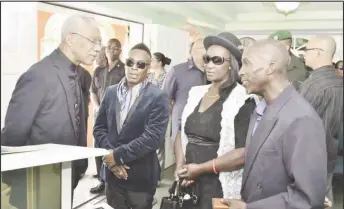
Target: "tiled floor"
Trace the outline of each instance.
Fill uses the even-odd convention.
[[[86,209],[90,205],[100,202],[106,201],[104,195],[93,195],[89,193],[90,188],[98,184],[98,180],[91,176],[96,173],[95,164],[94,159],[89,159],[89,167],[84,178],[80,182],[78,186],[75,191],[75,195],[73,205],[74,209]],[[162,197],[168,196],[168,191],[173,181],[173,177],[174,165],[165,171],[164,178],[160,185],[157,189],[155,197],[158,202],[153,207],[153,209],[159,209]],[[340,181],[334,178],[334,193],[335,203],[333,209],[339,209],[343,208],[343,189],[342,185],[343,181]]]

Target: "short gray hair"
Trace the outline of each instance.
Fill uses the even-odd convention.
[[[91,25],[98,26],[97,23],[94,18],[90,17],[82,16],[78,15],[75,15],[68,17],[63,24],[61,30],[61,41],[65,40],[65,39],[69,34],[74,32],[74,33],[78,32],[80,26],[87,25]]]

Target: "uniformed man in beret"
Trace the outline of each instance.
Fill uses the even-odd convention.
[[[304,62],[297,57],[290,51],[292,43],[292,35],[290,31],[285,30],[281,30],[275,32],[269,36],[269,39],[272,39],[277,40],[284,44],[289,52],[290,56],[290,62],[289,66],[287,70],[287,75],[290,82],[302,82],[308,78],[309,74],[308,70],[307,70],[305,65]]]

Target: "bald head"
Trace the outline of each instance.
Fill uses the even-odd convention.
[[[305,54],[304,56],[306,65],[312,68],[313,69],[317,69],[326,65],[331,65],[332,63],[333,58],[336,51],[336,43],[334,39],[332,37],[328,36],[315,36],[309,40],[306,47]]]
[[[265,92],[275,88],[278,89],[280,85],[288,83],[288,79],[286,75],[286,70],[289,64],[290,57],[288,52],[286,48],[283,44],[276,40],[268,39],[270,40],[261,40],[257,41],[252,45],[246,49],[244,51],[242,58],[242,67],[240,70],[239,75],[241,78],[243,85],[246,89],[248,93],[252,93],[260,95],[263,95]]]
[[[278,41],[270,39],[265,39],[267,40],[261,40],[257,41],[247,49],[247,53],[255,53],[268,63],[272,63],[275,65],[276,71],[276,72],[280,72],[285,73],[290,61],[290,57],[288,52],[284,44]]]
[[[194,50],[196,50],[200,48],[204,48],[203,43],[204,39],[202,38],[197,38],[197,39],[193,41],[190,45],[190,54],[192,54]]]
[[[332,37],[328,36],[316,36],[312,38],[311,38],[308,43],[307,46],[311,48],[318,48],[323,50],[324,54],[325,55],[331,57],[331,59],[332,59],[336,51],[336,43],[334,39]]]
[[[83,16],[76,15],[68,17],[62,26],[61,33],[61,40],[64,41],[68,35],[74,33],[83,34],[84,31],[89,29],[90,28],[97,28],[97,22],[92,18]]]
[[[207,52],[206,51],[203,44],[203,38],[197,38],[190,46],[190,55],[192,58],[194,63],[197,67],[198,68],[203,71],[204,69],[203,55]]]

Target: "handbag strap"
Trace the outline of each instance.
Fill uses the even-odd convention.
[[[174,181],[170,189],[169,190],[170,197],[174,197],[179,195],[178,194],[180,193],[180,181]]]

